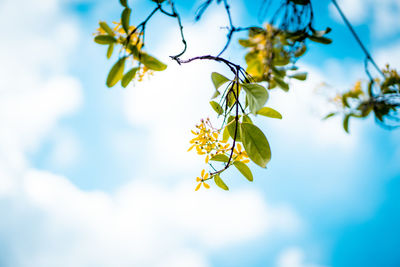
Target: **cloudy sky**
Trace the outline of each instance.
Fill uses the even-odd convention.
[[[214,90],[209,76],[212,71],[230,74],[218,63],[202,62],[179,66],[167,58],[180,50],[181,45],[175,21],[158,15],[150,22],[146,36],[148,50],[168,64],[168,70],[127,88],[106,89],[105,78],[117,56],[107,61],[105,48],[94,43],[93,36],[100,20],[111,22],[118,19],[121,11],[118,1],[72,0],[0,0],[0,21],[3,26],[0,49],[0,266],[34,267],[61,266],[147,266],[151,267],[265,266],[288,267],[345,266],[400,266],[400,232],[398,228],[400,221],[400,132],[383,130],[370,119],[350,122],[350,136],[343,131],[340,118],[320,121],[328,111],[320,85],[324,82],[331,91],[347,89],[359,78],[364,79],[362,53],[329,1],[314,1],[316,24],[323,28],[330,25],[334,42],[328,46],[310,44],[310,50],[299,65],[310,74],[306,82],[291,82],[291,92],[272,91],[268,105],[282,112],[283,120],[258,119],[271,144],[272,158],[267,170],[253,166],[255,179],[250,183],[234,171],[228,172],[229,193],[214,187],[194,193],[195,179],[205,164],[193,153],[187,153],[190,130],[199,120],[213,113],[207,103]],[[400,69],[400,3],[396,0],[348,0],[339,2],[381,67],[388,63]],[[182,14],[189,47],[187,56],[216,53],[224,45],[226,18],[222,6],[208,10],[201,22],[193,23],[194,12],[201,1],[175,1]],[[261,1],[238,1],[232,1],[232,14],[237,25],[250,25],[258,22],[256,16]],[[153,7],[149,0],[128,1],[133,8],[132,20],[138,24]],[[244,52],[235,41],[226,53],[227,58],[243,63]]]

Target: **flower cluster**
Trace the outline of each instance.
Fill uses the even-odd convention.
[[[196,125],[196,129],[191,131],[195,136],[190,142],[191,146],[187,151],[191,151],[194,147],[198,155],[206,155],[205,162],[213,166],[208,162],[211,160],[221,161],[226,164],[226,168],[221,171],[215,171],[213,174],[207,173],[202,169],[201,176],[196,178],[198,184],[195,190],[199,190],[202,184],[207,189],[211,188],[205,181],[212,179],[216,179],[215,176],[217,173],[218,179],[220,173],[228,167],[236,162],[240,162],[246,164],[250,162],[248,155],[242,148],[241,144],[235,141],[235,145],[228,143],[227,140],[219,140],[219,137],[221,130],[213,128],[209,118],[205,119],[207,120],[202,119],[200,124]],[[218,154],[221,158],[217,159]]]
[[[219,134],[220,134],[220,130],[215,129],[212,125],[209,118],[205,119],[207,120],[202,119],[200,124],[196,126],[196,130],[190,131],[196,136],[189,142],[192,144],[188,151],[191,151],[194,147],[199,155],[206,155],[205,162],[208,163],[210,159],[217,154],[222,154],[229,150],[229,145],[226,141],[222,140],[218,140]]]

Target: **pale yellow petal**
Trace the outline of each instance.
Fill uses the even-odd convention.
[[[198,191],[200,189],[201,185],[201,183],[200,183],[196,186],[195,191]]]

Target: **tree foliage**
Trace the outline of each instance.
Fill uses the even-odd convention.
[[[119,81],[122,87],[126,87],[135,80],[140,82],[144,76],[167,69],[167,65],[145,51],[145,38],[146,26],[155,13],[159,13],[176,20],[184,49],[178,54],[170,57],[180,65],[201,60],[210,60],[224,64],[231,74],[228,78],[216,72],[211,72],[211,78],[215,91],[209,103],[218,116],[219,122],[211,122],[209,118],[201,120],[192,131],[193,137],[189,151],[193,150],[203,157],[209,169],[203,169],[200,176],[196,179],[198,183],[196,190],[210,187],[208,181],[213,179],[217,186],[224,190],[230,190],[222,177],[223,172],[233,166],[249,181],[253,181],[253,175],[248,165],[250,161],[265,169],[271,158],[271,152],[269,142],[263,131],[251,119],[258,116],[275,119],[282,119],[282,114],[270,107],[266,106],[269,98],[269,91],[277,87],[288,92],[290,79],[307,80],[307,73],[299,70],[296,63],[306,52],[310,41],[326,45],[332,42],[328,35],[331,29],[315,30],[313,23],[313,8],[310,0],[282,0],[270,19],[264,26],[239,27],[234,25],[228,0],[207,0],[198,8],[195,19],[200,20],[203,14],[215,2],[223,5],[229,21],[226,44],[217,55],[201,55],[187,59],[183,59],[187,47],[181,19],[172,0],[153,0],[154,8],[138,26],[131,25],[130,20],[132,10],[126,0],[120,0],[122,11],[119,22],[114,22],[113,28],[101,20],[94,41],[107,47],[107,58],[111,57],[116,47],[120,49],[119,57],[110,70],[106,80],[106,85],[113,88]],[[381,71],[361,42],[335,1],[332,0],[366,55],[366,73],[370,79],[363,89],[363,83],[358,81],[352,89],[337,96],[333,101],[337,104],[338,110],[327,115],[326,118],[342,113],[344,117],[343,124],[345,131],[349,131],[349,117],[364,118],[373,112],[376,119],[386,126],[388,120],[398,122],[398,115],[400,78],[397,71],[387,67]],[[228,48],[235,33],[247,31],[247,38],[237,40],[243,48],[246,66],[241,66],[221,56]],[[369,62],[382,74],[382,78],[372,78],[368,69]],[[260,17],[264,17],[266,12],[271,6],[271,1],[264,1],[260,11]]]

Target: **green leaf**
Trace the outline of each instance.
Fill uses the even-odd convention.
[[[246,96],[249,106],[250,111],[254,114],[260,109],[262,108],[267,101],[269,96],[268,95],[268,91],[262,86],[258,84],[248,83],[244,83],[242,84],[241,84],[243,88],[246,92]]]
[[[214,93],[211,98],[212,99],[214,99],[220,95],[220,92],[217,90],[216,89]]]
[[[123,11],[121,15],[121,23],[124,30],[128,35],[129,33],[129,29],[130,19],[131,9],[127,7],[123,10]]]
[[[244,115],[242,119],[243,122],[248,123],[253,123],[251,119],[248,115]]]
[[[228,123],[227,127],[225,128],[228,128],[229,135],[230,135],[232,139],[235,139],[235,130],[236,132],[236,141],[241,141],[240,128],[240,123],[239,121],[237,128],[236,125],[236,121],[234,116],[229,116],[227,123]]]
[[[108,59],[112,56],[114,45],[115,44],[110,44],[107,50],[107,57]]]
[[[107,33],[112,36],[114,36],[115,35],[113,31],[108,25],[106,22],[100,21],[99,24],[102,29]]]
[[[223,154],[218,154],[216,155],[215,155],[209,160],[213,161],[226,162],[230,161],[229,160],[228,156],[227,156]]]
[[[107,79],[106,84],[108,87],[112,87],[121,79],[123,75],[126,57],[122,57],[114,64],[109,73]]]
[[[312,36],[307,37],[312,41],[324,44],[328,44],[332,43],[332,40],[328,38],[325,37],[315,36],[314,35]]]
[[[153,2],[158,3],[162,3],[166,0],[152,0]]]
[[[244,177],[250,181],[253,181],[253,176],[251,171],[249,167],[244,163],[239,161],[235,161],[234,164],[234,165],[240,172]]]
[[[321,37],[326,34],[330,32],[331,30],[330,26],[329,28],[328,26],[326,29],[321,31],[317,31],[311,28],[312,32],[313,32],[313,36]]]
[[[230,81],[229,79],[222,75],[216,72],[212,72],[211,77],[213,83],[215,87],[215,89],[217,89],[222,85],[225,83]]]
[[[307,73],[305,72],[300,72],[296,73],[292,75],[289,76],[289,77],[299,80],[303,81],[307,79]]]
[[[240,45],[242,45],[244,47],[252,47],[257,46],[257,43],[254,43],[252,42],[248,39],[239,39],[238,41]]]
[[[214,181],[218,187],[219,186],[221,189],[225,190],[229,190],[228,186],[226,185],[222,179],[221,179],[219,174],[215,174],[214,177]]]
[[[241,127],[242,142],[246,152],[251,160],[258,165],[265,168],[267,164],[271,158],[271,152],[269,144],[267,139],[264,134],[259,128],[252,124],[246,123],[242,123],[240,129]]]
[[[107,35],[99,35],[94,38],[94,40],[95,42],[102,45],[107,45],[115,43],[117,41],[113,36]]]
[[[224,141],[228,141],[228,140],[230,136],[228,129],[228,127],[225,127],[223,131],[223,136],[222,140]]]
[[[278,86],[282,89],[287,92],[289,89],[289,85],[281,79],[275,76],[274,79],[274,80]]]
[[[122,78],[121,83],[122,87],[126,88],[127,86],[132,80],[135,76],[136,73],[138,69],[136,66],[135,68],[133,68],[125,74]]]
[[[284,66],[290,63],[290,58],[288,57],[275,57],[272,62],[274,64],[272,65],[279,66]]]
[[[323,116],[323,120],[325,120],[331,117],[332,117],[337,114],[337,112],[333,112],[328,114],[324,117]]]
[[[294,54],[296,58],[297,57],[301,57],[305,53],[307,49],[306,45],[303,45],[303,46],[297,49]]]
[[[127,0],[120,0],[120,4],[125,7],[128,7],[127,2]]]
[[[345,116],[343,122],[343,127],[346,132],[349,133],[349,119],[351,115],[352,114],[348,114],[346,115]]]
[[[259,27],[252,27],[250,28],[248,33],[249,37],[253,37],[258,34],[263,33],[266,31],[263,28]]]
[[[227,105],[230,107],[234,106],[232,105],[236,103],[236,99],[235,94],[233,90],[234,89],[230,90],[229,90],[226,97]]]
[[[161,62],[157,59],[152,56],[151,56],[148,54],[144,53],[139,55],[139,61],[145,65],[148,68],[155,71],[162,71],[166,69],[167,67],[168,66]]]
[[[215,111],[216,111],[218,115],[222,115],[224,112],[223,108],[216,102],[214,101],[210,101],[210,104]]]
[[[281,119],[282,119],[282,115],[277,111],[271,108],[267,107],[264,107],[257,111],[258,116],[259,115],[260,115],[272,118]]]

